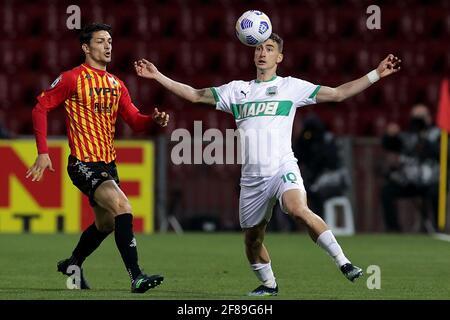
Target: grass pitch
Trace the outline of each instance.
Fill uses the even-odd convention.
[[[66,290],[66,278],[56,271],[56,262],[69,256],[78,239],[79,235],[0,235],[0,299],[167,299],[190,299],[194,300],[209,299],[251,299],[245,294],[259,285],[245,258],[242,235],[231,233],[202,234],[194,233],[179,236],[174,234],[159,234],[148,236],[137,236],[140,264],[148,274],[159,273],[165,276],[164,284],[142,295],[131,294],[129,279],[111,235],[84,264],[85,274],[93,290]],[[328,256],[304,234],[284,234],[268,233],[265,243],[271,254],[272,264],[280,289],[280,296],[269,298],[288,300],[345,299],[450,299],[450,243],[434,239],[424,235],[361,235],[337,238],[348,257],[365,271],[369,265],[378,265],[381,270],[381,289],[368,290],[367,286],[368,274],[353,284],[345,279]]]

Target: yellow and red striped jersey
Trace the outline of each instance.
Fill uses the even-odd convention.
[[[81,161],[90,162],[104,161],[108,163],[116,159],[116,153],[113,143],[117,115],[120,114],[129,125],[136,131],[145,130],[151,121],[151,117],[140,114],[137,108],[133,105],[127,89],[123,82],[115,76],[105,71],[94,68],[86,64],[82,64],[74,69],[64,72],[54,81],[49,89],[41,93],[36,106],[33,110],[33,122],[39,154],[48,152],[46,140],[47,122],[46,113],[50,110],[64,104],[66,115],[67,134],[72,155]]]

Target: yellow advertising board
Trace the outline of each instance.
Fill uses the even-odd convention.
[[[67,161],[70,151],[65,140],[48,140],[49,152],[55,172],[46,171],[43,179],[37,183],[25,178],[25,173],[35,160],[37,153],[34,140],[0,140],[0,233],[18,233],[22,232],[41,233],[49,233],[58,232],[77,233],[83,230],[94,221],[94,215],[87,198],[72,183],[66,171]],[[133,223],[135,232],[152,233],[154,229],[154,143],[147,141],[128,141],[122,140],[115,143],[117,154],[117,164],[121,187],[132,204],[134,219]]]

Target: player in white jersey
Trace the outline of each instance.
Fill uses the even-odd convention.
[[[391,54],[379,64],[377,68],[363,77],[334,88],[316,85],[306,81],[291,77],[281,77],[276,75],[277,65],[283,61],[283,41],[277,34],[272,34],[268,40],[255,48],[254,61],[257,71],[257,79],[250,81],[234,81],[218,87],[195,89],[188,85],[177,82],[165,76],[151,63],[144,59],[135,62],[136,71],[139,76],[156,80],[169,90],[188,101],[215,105],[217,109],[232,114],[241,133],[241,141],[244,145],[244,161],[242,166],[241,189],[239,208],[240,223],[245,235],[246,254],[251,267],[262,284],[249,295],[277,295],[278,286],[272,270],[270,257],[263,243],[266,227],[270,219],[274,204],[278,200],[283,211],[295,218],[306,226],[312,239],[331,256],[344,275],[352,282],[362,275],[362,269],[352,264],[346,257],[331,231],[323,220],[308,208],[306,193],[298,166],[291,147],[291,139],[294,116],[298,107],[321,102],[338,102],[350,97],[366,89],[374,82],[399,70],[400,59]]]

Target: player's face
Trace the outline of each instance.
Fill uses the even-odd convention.
[[[111,61],[112,49],[112,39],[110,35],[107,31],[101,30],[103,31],[97,31],[93,33],[92,38],[89,45],[85,49],[85,53],[90,55],[93,60],[101,64],[105,64],[105,65]]]
[[[257,68],[262,70],[266,70],[271,69],[276,67],[278,63],[280,63],[282,59],[282,53],[280,53],[277,43],[271,39],[269,39],[260,45],[255,48],[254,58],[254,62]]]

